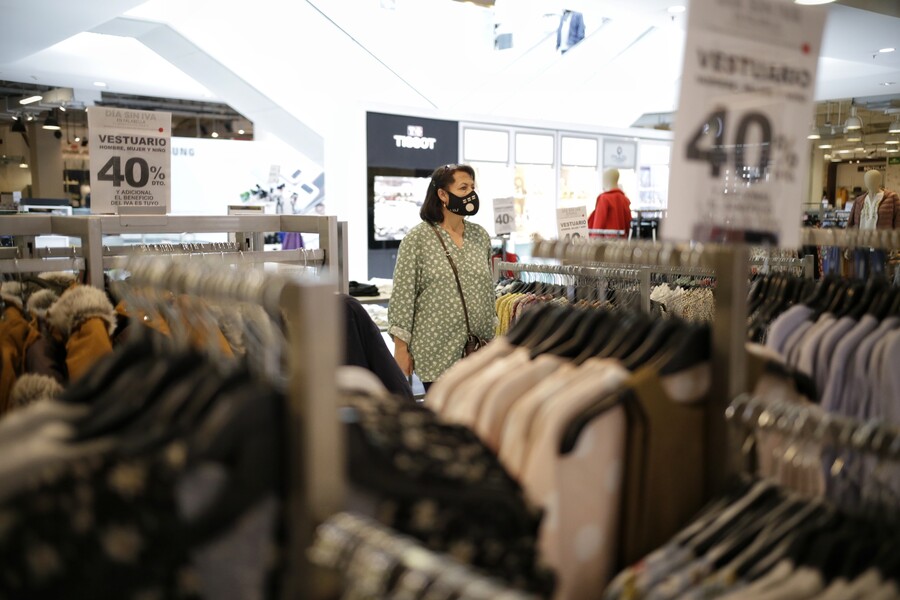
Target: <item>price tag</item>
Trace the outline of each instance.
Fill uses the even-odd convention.
[[[793,247],[799,246],[803,198],[808,194],[809,149],[806,135],[813,109],[817,65],[826,13],[825,7],[796,5],[790,0],[693,0],[690,6],[682,84],[671,166],[668,213],[662,232],[667,239],[724,242],[770,243]]]
[[[589,236],[587,219],[585,206],[579,207],[570,207],[557,209],[558,235],[559,240],[568,242],[580,238],[586,240]]]
[[[496,198],[493,200],[494,220],[494,229],[495,235],[500,235],[513,233],[516,229],[515,220],[515,207],[513,197],[507,198]]]
[[[117,213],[121,207],[130,214],[142,213],[167,214],[171,208],[171,191],[169,177],[171,170],[171,113],[132,110],[109,107],[88,107],[91,192],[91,212],[96,213]]]

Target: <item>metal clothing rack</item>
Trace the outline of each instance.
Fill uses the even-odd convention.
[[[333,575],[313,565],[306,555],[314,539],[316,527],[344,506],[344,452],[343,431],[338,420],[339,398],[334,376],[339,364],[340,323],[337,303],[333,301],[334,281],[303,281],[251,269],[238,278],[227,268],[154,257],[132,257],[130,265],[129,286],[148,287],[220,301],[246,302],[260,305],[272,315],[284,314],[288,343],[287,420],[287,462],[289,473],[287,506],[288,530],[285,577],[282,596],[285,600],[299,598],[326,598],[334,586]]]
[[[224,247],[218,244],[180,244],[184,255],[216,254],[226,262],[241,263],[292,263],[310,266],[321,266],[327,271],[335,274],[339,292],[347,293],[349,284],[347,258],[348,236],[346,223],[339,224],[334,216],[266,215],[191,216],[143,215],[99,216],[19,215],[0,216],[0,235],[11,235],[15,240],[17,250],[3,249],[0,258],[20,258],[19,270],[24,272],[26,265],[34,270],[74,269],[87,270],[88,284],[103,287],[103,269],[118,266],[131,254],[177,254],[179,244],[148,244],[131,246],[107,246],[103,244],[103,235],[140,234],[230,233],[235,239]],[[268,230],[318,234],[320,249],[314,250],[264,251],[263,236]],[[82,246],[68,250],[68,255],[59,258],[82,259],[71,263],[22,263],[21,259],[43,259],[52,257],[58,250],[36,247],[37,236],[50,234],[79,238]],[[15,265],[3,268],[15,271]]]
[[[456,598],[460,600],[537,600],[535,596],[508,588],[500,581],[487,577],[447,556],[430,551],[413,539],[399,534],[367,518],[349,513],[340,513],[331,518],[319,528],[319,534],[311,554],[316,563],[344,574],[351,584],[354,598]]]
[[[900,229],[886,230],[876,230],[840,229],[830,228],[826,229],[804,228],[802,232],[802,244],[813,246],[831,246],[851,249],[856,248],[867,248],[896,251],[900,249]]]
[[[594,240],[576,243],[537,239],[532,254],[535,258],[556,259],[563,263],[580,265],[611,264],[629,268],[644,268],[649,286],[649,276],[658,272],[680,272],[684,269],[708,273],[716,277],[715,318],[712,324],[712,382],[705,436],[706,446],[709,450],[707,469],[708,495],[712,496],[725,490],[730,476],[740,471],[736,458],[739,454],[733,447],[723,415],[730,400],[747,391],[746,356],[745,348],[748,286],[749,246],[742,244],[720,245],[695,245],[607,240]]]
[[[745,394],[735,399],[726,411],[726,419],[747,430],[768,430],[777,432],[799,441],[814,441],[838,450],[865,452],[892,461],[900,460],[900,428],[887,422],[876,420],[863,421],[850,417],[827,413],[817,405],[800,404],[781,400],[774,401]]]
[[[807,279],[814,279],[814,273],[815,257],[812,255],[807,255],[799,258],[781,257],[761,257],[751,259],[751,265],[759,267],[771,267],[791,269],[797,269],[802,271],[802,276]]]

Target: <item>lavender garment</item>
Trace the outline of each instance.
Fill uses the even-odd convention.
[[[284,232],[282,235],[282,250],[289,250],[304,248],[304,243],[302,235],[296,232]]]
[[[820,346],[820,359],[824,358],[827,369],[825,370],[826,382],[822,389],[821,404],[826,411],[847,414],[844,410],[848,400],[843,396],[845,388],[844,382],[848,379],[852,370],[854,353],[858,350],[860,344],[870,333],[878,328],[879,322],[873,315],[864,315],[857,324],[838,340],[832,352],[822,356],[823,346]]]
[[[805,305],[799,304],[790,308],[773,321],[769,327],[765,346],[771,348],[783,356],[785,355],[785,347],[790,335],[809,319],[813,312],[811,308]]]
[[[829,368],[831,364],[831,359],[840,341],[853,330],[859,321],[851,317],[842,317],[827,330],[819,341],[816,351],[812,373],[820,399],[825,393],[829,375]]]

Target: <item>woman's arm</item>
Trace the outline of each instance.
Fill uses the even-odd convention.
[[[401,242],[394,272],[393,289],[388,311],[389,333],[394,341],[395,348],[394,355],[399,367],[407,376],[411,375],[414,368],[414,361],[409,350],[415,319],[415,299],[417,294],[418,272],[417,250],[414,239],[407,237]]]

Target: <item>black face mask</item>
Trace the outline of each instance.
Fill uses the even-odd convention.
[[[449,211],[455,214],[465,216],[469,216],[477,214],[479,207],[479,198],[475,191],[464,197],[457,196],[451,192],[447,191],[449,197],[449,201],[446,206]]]

